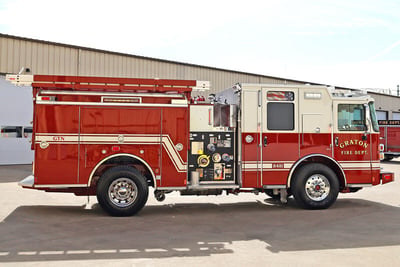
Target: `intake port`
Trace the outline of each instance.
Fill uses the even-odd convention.
[[[208,166],[210,162],[210,156],[204,155],[200,155],[197,160],[198,165],[201,167],[203,167],[203,168]]]

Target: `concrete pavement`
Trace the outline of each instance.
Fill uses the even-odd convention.
[[[164,202],[157,202],[151,194],[144,209],[136,216],[125,218],[110,217],[101,210],[93,196],[90,200],[89,209],[85,208],[87,199],[69,194],[44,192],[19,188],[15,182],[30,174],[30,166],[0,166],[1,207],[0,212],[0,264],[12,266],[50,266],[56,265],[65,266],[73,264],[79,266],[97,265],[102,266],[216,266],[220,265],[241,266],[274,266],[283,264],[291,266],[369,266],[380,265],[395,266],[400,264],[400,187],[398,182],[364,189],[354,194],[341,194],[336,204],[327,210],[312,211],[299,209],[291,198],[286,206],[263,195],[243,194],[236,196],[214,196],[204,197],[180,196],[176,193],[169,194]],[[400,178],[400,160],[383,164],[384,168],[395,172]]]

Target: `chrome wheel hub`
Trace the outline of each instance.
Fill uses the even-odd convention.
[[[136,200],[137,196],[138,189],[136,185],[131,179],[125,178],[118,178],[111,183],[108,190],[109,197],[112,203],[119,207],[126,207],[130,205]]]
[[[307,179],[305,186],[305,190],[307,195],[311,200],[316,201],[321,201],[325,199],[329,194],[330,190],[330,185],[329,181],[324,175],[320,174],[314,174]]]

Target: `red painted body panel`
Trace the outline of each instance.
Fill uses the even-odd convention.
[[[99,107],[60,106],[44,105],[36,105],[36,112],[47,120],[38,120],[37,132],[43,134],[57,135],[57,139],[69,137],[75,140],[70,142],[66,141],[51,144],[45,149],[41,149],[39,144],[36,145],[36,170],[37,184],[61,184],[87,184],[94,167],[103,160],[110,157],[114,154],[131,154],[141,159],[148,164],[156,176],[165,178],[158,180],[158,186],[185,186],[187,177],[184,167],[187,161],[188,124],[187,108],[145,108]],[[118,135],[123,135],[129,144],[118,144]],[[178,143],[182,145],[182,151],[176,151],[174,146]],[[178,160],[181,164],[179,172],[178,167],[172,160]],[[118,145],[119,151],[112,151],[112,147]],[[61,173],[59,169],[66,169],[67,171]],[[79,172],[78,169],[78,154],[79,156]],[[77,132],[82,136],[78,138]]]
[[[73,144],[51,145],[45,149],[41,149],[39,144],[35,144],[35,183],[40,185],[47,184],[76,184],[78,181],[77,174],[78,176],[78,143]],[[35,113],[38,118],[35,122],[35,133],[60,133],[76,134],[79,130],[79,107],[61,106],[35,105]]]
[[[104,159],[111,157],[114,154],[129,154],[136,155],[148,163],[153,170],[161,170],[161,164],[160,160],[161,154],[161,148],[159,144],[130,144],[118,143],[117,139],[119,135],[128,135],[140,135],[144,133],[157,136],[161,136],[161,109],[152,108],[102,107],[83,107],[81,110],[81,134],[85,137],[80,140],[81,159],[80,170],[81,175],[80,180],[81,183],[88,183],[89,177],[94,167]],[[117,145],[120,147],[120,151],[112,151],[112,146]],[[109,138],[110,135],[115,135],[115,138]],[[143,153],[139,152],[143,149]]]
[[[187,166],[188,140],[188,120],[189,122],[188,113],[188,108],[163,108],[162,113],[162,133],[168,135],[170,140],[169,145],[173,146],[174,150],[168,150],[167,143],[164,141],[162,157],[162,178],[159,186],[166,187],[184,187],[187,183],[187,169],[182,167],[178,173],[176,165],[180,162],[184,165],[181,166]],[[178,144],[182,144],[182,150],[178,151],[174,148]],[[171,157],[176,159],[175,165],[171,161]]]
[[[380,125],[380,136],[381,138],[380,143],[384,145],[384,152],[396,152],[400,153],[400,126],[384,126]]]
[[[244,188],[261,187],[261,176],[258,170],[260,167],[260,149],[259,151],[260,135],[257,133],[243,133],[242,136],[242,184]],[[249,135],[254,139],[251,143],[246,143],[245,138]],[[256,165],[254,167],[244,163],[251,162]]]
[[[379,135],[375,133],[367,135],[367,140],[363,141],[363,133],[344,133],[334,134],[333,137],[338,139],[338,146],[331,145],[332,135],[328,133],[324,134],[318,133],[313,134],[283,133],[264,133],[260,144],[259,133],[242,133],[243,169],[243,187],[260,187],[264,185],[286,185],[289,174],[293,165],[298,161],[305,157],[317,154],[331,158],[339,164],[345,173],[348,184],[368,184],[379,183],[379,167],[373,168],[373,162],[376,165],[379,160],[378,148]],[[251,135],[254,139],[252,143],[248,144],[245,140],[247,135]],[[267,145],[264,145],[264,138],[267,137]],[[260,152],[260,145],[262,148],[262,156]]]
[[[332,157],[332,146],[333,148],[332,139],[332,134],[330,133],[319,133],[313,134],[307,133],[305,134],[300,134],[300,158],[313,154],[320,154],[325,155],[329,157]]]
[[[34,125],[35,173],[35,185],[83,185],[87,184],[94,169],[99,163],[118,154],[126,154],[131,155],[148,165],[156,177],[157,186],[172,186],[176,187],[185,186],[187,182],[186,166],[187,162],[188,124],[188,106],[174,107],[172,103],[173,99],[185,100],[197,81],[105,78],[62,76],[35,76],[33,87],[34,96],[41,95],[41,89],[46,90],[45,100],[50,99],[61,104],[34,103],[35,121]],[[137,93],[133,102],[139,104],[139,107],[119,106],[113,106],[113,102],[107,102],[107,106],[103,105],[103,97],[118,100],[118,94],[113,95],[112,92]],[[89,92],[98,90],[109,93],[105,96]],[[167,93],[159,98],[151,93]],[[150,104],[150,107],[141,107],[141,104]],[[174,147],[179,144],[180,152]],[[68,94],[66,90],[75,91]],[[87,107],[85,103],[92,104]],[[119,138],[125,139],[120,142]]]
[[[286,185],[291,165],[299,159],[299,133],[262,133],[262,159],[263,163],[262,178],[262,185]],[[267,143],[265,146],[265,137]]]
[[[306,134],[302,135],[298,133],[262,133],[261,144],[260,143],[259,133],[242,133],[242,149],[244,166],[243,171],[243,187],[259,187],[263,185],[286,185],[289,173],[293,164],[301,158],[311,154],[323,154],[329,156],[333,155],[330,147],[331,138],[331,134]],[[251,135],[254,140],[251,144],[246,143],[245,139],[247,135]],[[266,137],[266,145],[263,143]],[[250,166],[246,162],[253,163]],[[262,156],[261,153],[260,144],[262,148]],[[259,171],[263,169],[262,173]]]
[[[379,161],[378,147],[379,143],[379,134],[373,133],[365,135],[362,133],[342,133],[338,134],[334,134],[334,138],[337,139],[338,146],[335,146],[334,153],[335,159],[340,163],[344,170],[348,184],[372,184],[374,179],[380,179],[376,177],[376,170],[380,167],[373,167],[380,162]]]

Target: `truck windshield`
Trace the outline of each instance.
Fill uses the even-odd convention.
[[[373,128],[375,132],[379,132],[379,127],[376,115],[374,102],[369,102],[368,104],[369,106],[370,114],[372,125]]]

